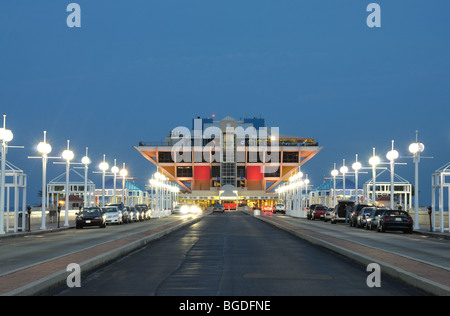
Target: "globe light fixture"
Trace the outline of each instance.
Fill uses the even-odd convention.
[[[334,168],[331,172],[331,176],[333,177],[333,200],[334,204],[333,207],[337,204],[336,201],[336,177],[338,176],[339,172],[336,168],[336,163],[334,163]]]
[[[373,187],[372,200],[374,205],[376,205],[376,168],[380,163],[380,159],[375,153],[375,148],[373,148],[373,156],[369,159],[369,163],[372,167],[372,175]]]
[[[358,183],[358,171],[362,169],[362,165],[361,164],[358,160],[358,154],[356,154],[356,159],[354,163],[352,164],[352,168],[355,172],[355,203],[359,203]]]
[[[394,148],[394,140],[392,140],[392,148],[391,150],[387,152],[386,157],[390,162],[391,175],[390,190],[390,208],[394,210],[394,193],[395,195],[394,186],[394,174],[395,176],[394,169],[394,164],[396,159],[398,159],[399,155],[398,150],[397,152]]]
[[[91,164],[91,160],[88,156],[88,147],[86,147],[86,155],[82,157],[81,163],[85,166],[84,185],[84,198],[83,196],[84,202],[84,207],[88,207],[89,205],[88,199],[87,188],[88,173],[89,165]]]
[[[121,177],[122,177],[122,202],[125,206],[126,205],[125,196],[125,184],[126,178],[128,174],[128,172],[126,168],[125,167],[125,163],[123,163],[123,167],[122,168],[119,172]]]
[[[416,131],[416,138],[415,142],[414,142],[409,145],[409,150],[412,155],[413,153],[413,161],[415,165],[415,183],[414,188],[415,192],[414,197],[414,229],[416,230],[420,229],[419,222],[419,174],[418,167],[420,160],[420,155],[424,150],[424,144],[420,142],[418,142],[418,131]]]
[[[103,156],[103,161],[99,164],[99,168],[102,172],[102,207],[106,206],[105,205],[105,180],[106,172],[109,168],[109,164],[105,161],[105,153]]]
[[[66,174],[65,195],[65,221],[64,226],[69,226],[69,205],[70,187],[69,183],[70,167],[70,162],[74,157],[74,153],[70,149],[70,140],[67,140],[67,149],[63,151],[62,156],[63,159],[66,160]]]

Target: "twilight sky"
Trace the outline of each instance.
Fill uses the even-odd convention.
[[[73,1],[50,0],[5,0],[0,2],[0,113],[7,113],[7,127],[15,133],[11,145],[24,145],[25,149],[9,149],[7,159],[27,172],[29,204],[38,203],[37,193],[41,185],[41,162],[26,158],[37,153],[35,148],[46,130],[55,155],[60,155],[69,138],[78,162],[84,154],[85,147],[89,147],[93,171],[105,154],[111,164],[115,157],[119,164],[126,163],[130,173],[143,185],[156,169],[131,147],[142,141],[160,141],[175,126],[190,126],[193,118],[215,115],[220,119],[227,115],[237,119],[256,116],[265,118],[268,126],[279,126],[281,133],[316,138],[324,149],[302,169],[317,186],[331,173],[334,161],[340,166],[345,158],[349,167],[357,154],[365,167],[374,147],[384,160],[393,139],[401,156],[409,156],[408,146],[415,138],[415,131],[419,129],[419,140],[425,144],[424,156],[435,157],[422,160],[420,166],[420,205],[431,204],[431,174],[438,168],[450,161],[450,65],[449,18],[450,2],[446,0],[376,1],[381,7],[381,28],[369,28],[366,24],[368,1],[360,0],[120,0],[73,0],[81,6],[81,28],[68,28],[66,6]],[[414,167],[411,159],[398,159],[409,164],[396,167],[396,173],[414,183]],[[49,162],[48,181],[64,172],[64,167]],[[100,174],[91,174],[91,178],[100,186]],[[369,179],[365,174],[360,183]]]

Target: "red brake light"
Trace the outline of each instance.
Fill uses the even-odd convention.
[[[384,219],[385,221],[389,221],[390,219],[390,217],[386,216]]]
[[[408,217],[407,220],[408,222],[412,222],[412,218],[410,217]]]

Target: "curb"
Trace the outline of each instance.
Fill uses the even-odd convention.
[[[111,262],[119,258],[129,254],[139,249],[144,247],[149,243],[175,231],[184,227],[200,221],[203,217],[198,217],[168,228],[162,231],[155,233],[143,238],[129,243],[123,246],[92,258],[80,263],[79,262],[80,268],[83,274],[89,273],[94,270]],[[4,296],[36,296],[57,287],[65,284],[69,272],[62,270],[48,276],[4,294]]]
[[[292,229],[287,228],[282,225],[266,219],[261,216],[255,216],[256,218],[305,240],[315,245],[320,246],[337,253],[366,266],[370,263],[375,263],[379,264],[384,274],[400,280],[412,286],[422,290],[430,294],[438,296],[450,296],[450,288],[448,287],[426,279],[409,272],[402,269],[358,253],[350,250],[327,242]]]

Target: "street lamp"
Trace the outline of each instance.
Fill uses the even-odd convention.
[[[89,165],[91,162],[90,158],[88,156],[88,147],[86,147],[86,155],[81,159],[82,165],[83,163],[85,167],[84,186],[84,207],[88,207],[89,206],[88,201],[87,194],[87,190],[88,180],[87,182],[88,176],[88,171]]]
[[[419,197],[418,199],[419,191],[419,184],[418,165],[420,161],[420,153],[424,151],[424,144],[419,142],[418,143],[417,137],[418,139],[418,131],[416,131],[416,142],[410,144],[409,149],[409,150],[413,155],[413,159],[415,166],[415,194],[414,207],[415,211],[414,218],[415,216],[414,223],[414,229],[417,230],[420,228],[419,225]]]
[[[125,207],[125,180],[128,174],[128,172],[126,168],[125,167],[125,163],[123,163],[123,167],[120,171],[120,176],[122,176],[122,202]]]
[[[69,198],[70,192],[69,183],[70,163],[70,162],[74,157],[74,152],[70,150],[69,145],[70,141],[68,139],[67,141],[67,149],[63,151],[62,156],[63,159],[66,160],[66,182],[65,187],[66,185],[65,192],[65,222],[64,226],[69,226]]]
[[[343,200],[345,200],[346,196],[345,178],[345,174],[348,172],[348,168],[345,164],[345,159],[343,159],[343,165],[340,169],[340,171],[343,175]]]
[[[337,204],[336,201],[336,176],[338,176],[339,172],[336,168],[336,163],[334,163],[334,168],[331,172],[331,176],[333,177],[333,199],[334,203],[333,207]]]
[[[12,130],[6,129],[5,125],[6,119],[6,114],[4,114],[3,117],[4,118],[3,123],[3,128],[0,128],[0,141],[2,142],[1,147],[1,170],[0,191],[1,189],[0,196],[0,234],[5,234],[4,225],[4,217],[5,209],[4,211],[5,203],[5,183],[6,161],[6,155],[7,143],[13,139],[13,135]]]
[[[373,185],[373,195],[372,197],[373,203],[376,207],[376,168],[379,163],[380,163],[380,159],[375,153],[375,148],[373,148],[373,156],[369,159],[369,163],[372,167]]]
[[[46,131],[44,131],[44,140],[38,144],[37,149],[42,155],[42,193],[41,224],[41,229],[45,229],[46,227],[45,223],[46,201],[46,168],[48,159],[48,155],[52,150],[52,148],[50,144],[46,142]]]
[[[102,207],[106,206],[105,205],[105,180],[106,172],[109,168],[109,164],[105,161],[105,153],[103,156],[103,161],[99,164],[99,168],[102,172]]]
[[[398,159],[399,155],[398,150],[397,152],[394,148],[394,140],[392,140],[392,147],[390,151],[386,154],[386,157],[390,162],[391,175],[390,182],[391,180],[390,187],[390,209],[393,210],[394,208],[394,164],[396,159]]]
[[[113,186],[113,203],[116,203],[116,184],[117,174],[119,171],[119,169],[116,164],[116,159],[114,159],[114,166],[111,167],[111,172],[112,172],[114,177]]]
[[[356,154],[356,161],[352,164],[352,168],[355,172],[355,199],[356,203],[359,203],[358,183],[358,173],[362,166],[360,162],[358,162],[358,154]]]

